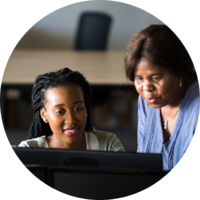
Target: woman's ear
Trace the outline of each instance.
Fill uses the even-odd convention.
[[[41,107],[40,112],[41,117],[45,123],[49,123],[48,122],[45,109],[43,107],[42,109]]]

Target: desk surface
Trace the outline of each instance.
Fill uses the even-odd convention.
[[[36,76],[52,71],[56,71],[62,68],[68,67],[72,70],[80,71],[86,78],[90,84],[101,84],[112,85],[131,84],[131,82],[126,79],[124,65],[124,61],[125,51],[78,51],[56,50],[15,50],[10,57],[5,70],[2,82],[4,84],[33,84],[35,80]]]

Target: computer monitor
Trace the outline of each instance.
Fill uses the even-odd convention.
[[[114,199],[123,197],[134,194],[143,190],[151,186],[157,182],[165,176],[169,172],[163,171],[151,171],[145,172],[141,170],[129,169],[125,170],[122,168],[115,169],[111,168],[95,167],[88,167],[66,166],[54,166],[26,165],[30,172],[32,172],[35,176],[48,185],[53,188],[63,193],[73,196],[86,199]]]
[[[23,164],[27,165],[34,164],[46,165],[55,166],[88,166],[101,167],[124,168],[135,168],[152,170],[161,171],[163,170],[162,159],[162,154],[154,154],[134,153],[116,152],[94,151],[82,151],[76,150],[58,149],[36,148],[13,147],[14,151]]]

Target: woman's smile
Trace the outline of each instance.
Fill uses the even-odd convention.
[[[78,134],[79,132],[79,128],[81,127],[78,126],[74,126],[76,127],[66,128],[63,129],[64,133],[68,135],[69,136],[73,136]]]

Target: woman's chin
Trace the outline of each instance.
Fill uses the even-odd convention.
[[[163,107],[159,104],[149,104],[148,102],[148,105],[152,108],[157,109],[155,108],[160,108]]]
[[[70,147],[71,145],[71,147],[75,146],[79,143],[81,139],[78,137],[72,137],[68,138],[64,140],[68,147],[69,146]]]

